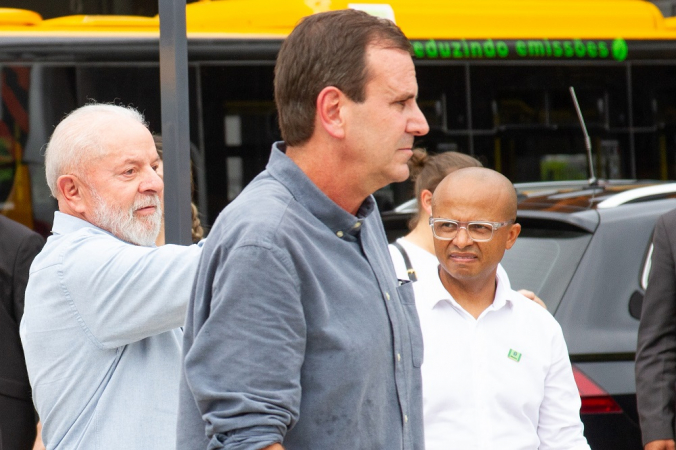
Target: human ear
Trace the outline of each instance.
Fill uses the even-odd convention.
[[[511,249],[511,248],[514,244],[521,230],[521,225],[517,223],[515,223],[510,226],[510,228],[508,232],[508,238],[506,244],[506,249]]]
[[[420,200],[419,198],[421,208],[431,217],[432,213],[431,208],[431,203],[433,194],[430,190],[424,189],[423,191],[422,189],[420,196]]]
[[[74,211],[81,213],[83,213],[85,209],[83,196],[82,195],[82,191],[84,186],[81,180],[77,176],[70,174],[60,176],[57,180],[57,189],[62,200]]]
[[[328,134],[336,138],[340,139],[345,136],[343,112],[342,109],[345,103],[346,99],[345,95],[337,88],[333,86],[326,86],[318,95],[316,103],[317,117],[319,122]]]

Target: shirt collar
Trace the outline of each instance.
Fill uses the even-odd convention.
[[[456,307],[461,308],[461,306],[455,301],[443,285],[439,276],[440,267],[438,266],[437,276],[434,278],[433,285],[429,286],[428,295],[423,296],[422,303],[425,307],[431,310],[440,302],[446,300]],[[513,304],[514,291],[511,288],[509,282],[505,282],[504,275],[499,272],[496,275],[496,289],[494,301],[486,310],[499,310],[505,306]]]
[[[273,144],[271,155],[266,169],[270,175],[276,179],[287,188],[297,202],[332,230],[334,234],[340,238],[344,238],[358,234],[364,221],[376,208],[375,201],[372,196],[367,197],[360,207],[355,217],[340,207],[318,188],[296,164],[285,154],[286,144],[280,141]]]
[[[52,234],[57,235],[65,235],[79,230],[83,228],[90,228],[113,236],[112,234],[84,220],[74,216],[57,211],[54,214],[54,220],[52,228]]]
[[[94,230],[98,233],[105,234],[113,238],[130,245],[135,245],[122,240],[113,234],[89,222],[74,216],[57,211],[54,214],[54,220],[52,228],[52,235],[57,236],[72,233],[82,229],[89,229]],[[154,247],[155,243],[151,246]]]

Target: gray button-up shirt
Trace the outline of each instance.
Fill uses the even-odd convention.
[[[421,385],[422,339],[410,283],[400,285],[395,278],[381,221],[373,197],[366,199],[355,218],[334,203],[283,153],[284,145],[277,143],[267,167],[218,218],[205,245],[187,318],[184,341],[185,364],[180,396],[178,449],[209,449],[255,450],[280,441],[287,450],[350,449],[378,450],[423,449]]]

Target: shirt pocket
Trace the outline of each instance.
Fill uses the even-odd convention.
[[[412,283],[408,280],[400,280],[401,285],[397,287],[397,292],[403,308],[405,319],[407,323],[409,336],[411,345],[412,363],[416,368],[420,368],[423,362],[423,354],[424,354],[422,333],[415,303],[414,293]]]

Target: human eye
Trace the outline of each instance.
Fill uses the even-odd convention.
[[[493,228],[492,224],[488,223],[480,222],[473,222],[468,225],[469,230],[470,230],[474,233],[482,235],[492,234]]]
[[[447,221],[440,221],[436,222],[437,225],[437,229],[445,233],[455,232],[457,229],[457,225],[455,222]]]

